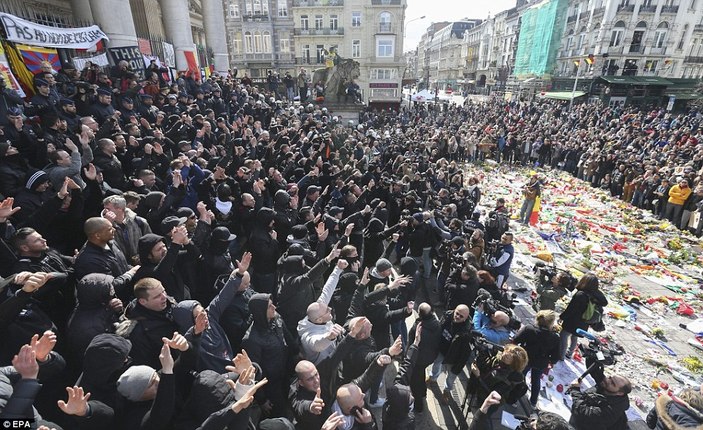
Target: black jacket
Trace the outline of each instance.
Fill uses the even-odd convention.
[[[262,208],[258,213],[257,223],[248,243],[249,250],[252,254],[252,260],[251,264],[254,274],[270,274],[276,272],[276,265],[281,253],[278,241],[272,238],[270,234],[270,230],[268,226],[273,218],[274,212],[269,208]]]
[[[453,320],[453,311],[450,310],[445,312],[440,323],[441,331],[438,350],[443,356],[443,363],[451,366],[451,372],[455,374],[459,374],[467,362],[471,351],[470,336],[471,325],[468,319],[462,323],[455,323]]]
[[[135,299],[126,306],[124,315],[128,320],[122,322],[118,328],[117,333],[129,339],[133,345],[131,355],[134,365],[147,365],[155,369],[161,368],[158,356],[163,345],[162,338],[166,337],[170,339],[179,329],[173,318],[172,312],[174,304],[171,298],[168,303],[166,310],[159,312],[150,310],[138,303],[138,299]]]
[[[525,325],[517,334],[513,340],[513,343],[520,345],[527,351],[529,359],[528,366],[536,369],[546,369],[550,363],[555,364],[559,359],[560,338],[558,334],[553,331],[532,325]]]
[[[574,295],[564,311],[561,313],[560,318],[563,321],[562,326],[563,330],[573,334],[577,329],[588,330],[588,325],[583,319],[583,314],[586,310],[590,301],[605,307],[609,303],[601,291],[597,291],[593,293],[588,293],[584,291],[577,291]]]
[[[575,390],[570,393],[573,401],[572,409],[572,413],[569,423],[573,426],[575,430],[590,430],[594,429],[613,430],[621,430],[627,428],[627,418],[625,412],[629,407],[629,399],[627,395],[621,396],[609,396],[600,393],[597,387],[593,387],[582,392],[579,390]]]
[[[115,278],[113,285],[115,289],[115,293],[123,300],[127,300],[132,296],[131,285],[132,275],[126,273],[130,268],[126,260],[124,255],[112,240],[108,245],[108,249],[101,248],[87,241],[81,250],[75,261],[74,266],[75,279],[79,280],[84,276],[91,273],[101,273],[110,275]]]
[[[304,265],[303,260],[304,256],[291,256],[284,259],[281,266],[282,274],[282,278],[277,300],[279,311],[287,327],[293,329],[297,328],[298,322],[307,316],[307,308],[311,303],[315,302],[321,291],[319,287],[320,281],[323,275],[330,265],[325,258],[318,261],[317,264],[308,270]]]
[[[168,246],[167,253],[158,263],[154,263],[149,259],[149,255],[153,246],[150,241],[144,241],[150,236],[159,237],[155,235],[149,234],[140,239],[139,254],[141,266],[134,276],[134,282],[144,278],[154,278],[160,281],[164,287],[168,295],[173,297],[176,301],[189,300],[191,297],[189,286],[185,283],[183,278],[179,269],[179,265],[190,258],[196,258],[200,255],[194,245],[190,244],[184,246],[171,242]],[[141,244],[147,242],[145,247]]]

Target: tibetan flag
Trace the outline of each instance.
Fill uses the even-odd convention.
[[[31,97],[35,92],[33,82],[33,75],[23,61],[22,56],[14,44],[6,41],[3,46],[10,68],[14,74],[27,97]]]
[[[61,65],[59,56],[57,50],[53,48],[47,48],[39,47],[17,44],[16,47],[22,56],[24,63],[33,74],[39,73],[42,61],[47,61],[51,64],[53,69],[57,71],[61,69]]]
[[[541,200],[539,195],[535,199],[535,203],[532,210],[529,221],[530,226],[534,226],[537,224],[541,207]]]

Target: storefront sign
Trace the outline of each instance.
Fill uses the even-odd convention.
[[[76,49],[87,49],[92,47],[102,39],[108,39],[107,35],[96,25],[88,27],[74,28],[61,28],[42,25],[31,22],[7,13],[0,13],[0,18],[6,31],[7,39],[14,42],[36,46],[46,47]]]

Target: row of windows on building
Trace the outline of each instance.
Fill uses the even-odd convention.
[[[255,0],[246,2],[245,16],[255,16],[260,15],[265,16],[269,16],[269,7],[267,1]],[[392,14],[388,12],[381,12],[378,16],[379,32],[390,32],[392,29]],[[350,24],[352,28],[357,28],[362,26],[362,13],[359,11],[352,11]],[[228,14],[229,18],[241,18],[240,5],[236,3],[231,3],[228,8]],[[283,0],[279,0],[277,6],[277,16],[283,18],[288,17],[287,1]],[[324,18],[322,14],[317,14],[312,17],[313,28],[319,30],[324,28]],[[300,29],[305,30],[310,30],[311,15],[300,15]],[[332,13],[329,17],[329,28],[336,31],[339,27],[339,16]]]
[[[235,33],[232,38],[232,50],[235,55],[248,54],[272,54],[273,50],[271,33],[268,31],[245,31],[242,39],[242,33]],[[324,45],[319,45],[301,44],[301,57],[303,61],[310,64],[315,63],[321,64],[324,63],[326,50]],[[380,38],[376,40],[376,48],[375,53],[377,58],[390,58],[394,57],[395,49],[395,40],[391,38],[386,39]],[[279,40],[278,53],[286,54],[291,52],[290,37],[281,37]],[[351,58],[361,58],[361,40],[355,39],[351,41]]]

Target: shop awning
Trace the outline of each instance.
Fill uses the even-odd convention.
[[[693,91],[687,92],[680,92],[676,91],[678,92],[668,92],[664,95],[667,97],[672,97],[672,96],[676,98],[676,100],[688,100],[703,99],[703,94],[700,94]]]
[[[572,100],[572,91],[566,92],[547,92],[541,97],[545,98],[559,100]],[[581,91],[577,91],[573,93],[573,98],[577,98],[586,95],[586,92]]]
[[[611,76],[607,75],[605,76],[600,76],[600,78],[611,84],[629,85],[650,86],[668,86],[673,84],[672,82],[666,79],[660,77],[652,76]]]

